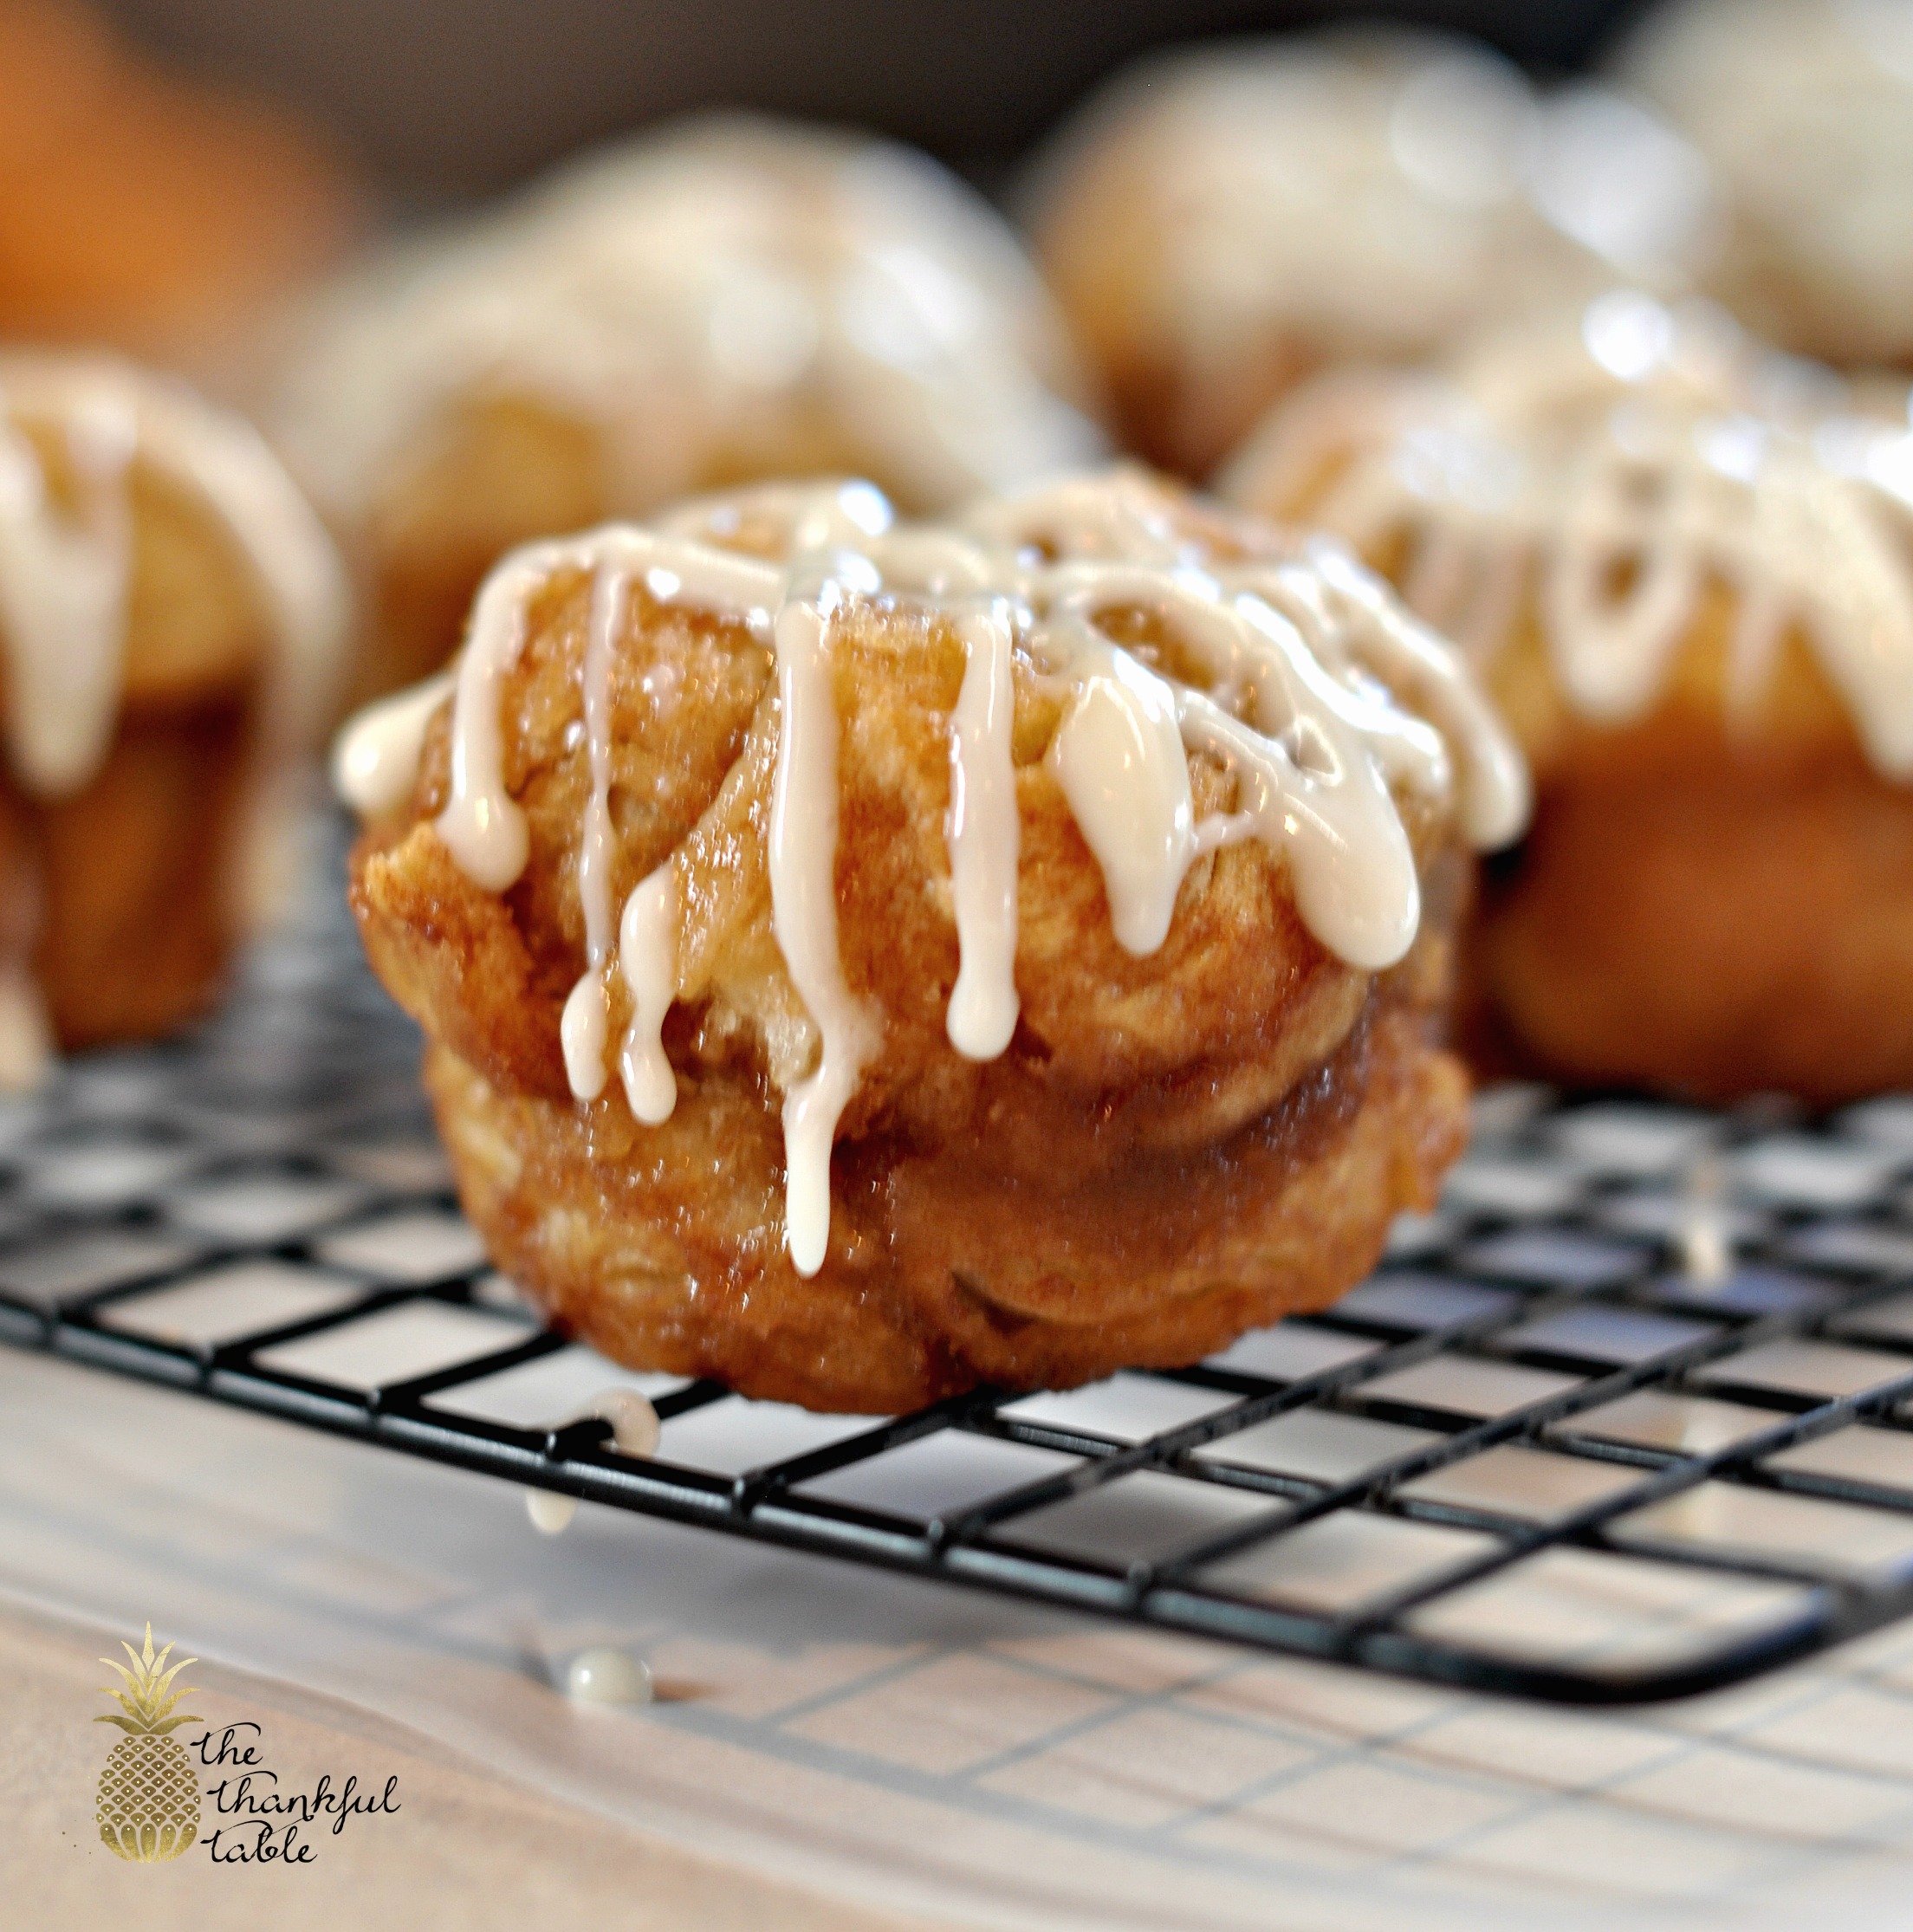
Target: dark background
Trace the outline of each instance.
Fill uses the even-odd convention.
[[[425,203],[492,190],[580,144],[684,108],[742,104],[859,123],[919,143],[986,179],[1040,136],[1098,79],[1149,46],[1378,15],[1374,7],[1259,0],[106,0],[107,10],[137,42],[193,70],[249,82],[293,100],[342,138],[383,185],[402,200]],[[1386,9],[1385,16],[1473,30],[1542,75],[1586,65],[1643,10],[1642,0],[1451,0]]]

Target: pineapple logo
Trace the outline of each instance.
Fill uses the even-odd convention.
[[[156,1655],[149,1621],[142,1653],[122,1643],[131,1666],[101,1658],[124,1680],[126,1689],[100,1688],[120,1702],[123,1712],[100,1715],[95,1721],[116,1725],[127,1734],[116,1743],[99,1780],[97,1819],[101,1840],[116,1857],[133,1862],[154,1863],[178,1857],[197,1841],[200,1819],[198,1787],[187,1750],[171,1733],[186,1724],[203,1721],[191,1715],[171,1715],[190,1687],[172,1688],[173,1679],[198,1659],[190,1657],[167,1668],[172,1643]]]

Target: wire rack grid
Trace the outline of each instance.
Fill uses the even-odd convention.
[[[717,1384],[621,1371],[541,1325],[464,1223],[417,1088],[418,1037],[370,979],[329,889],[302,927],[257,952],[227,1010],[188,1040],[75,1063],[48,1092],[0,1115],[0,1339],[560,1494],[1154,1625],[1502,1693],[1585,1703],[1664,1699],[1745,1678],[1913,1611],[1913,1099],[1884,1099],[1817,1123],[1767,1106],[1719,1116],[1620,1098],[1565,1105],[1535,1089],[1491,1092],[1437,1214],[1398,1224],[1380,1270],[1328,1312],[1255,1333],[1202,1365],[1032,1397],[983,1390],[905,1417],[823,1417],[736,1397]],[[587,1400],[613,1384],[639,1389],[663,1427],[653,1456],[625,1455]]]

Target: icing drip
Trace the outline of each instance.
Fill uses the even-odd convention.
[[[951,797],[947,833],[960,963],[945,1021],[950,1041],[968,1058],[988,1061],[1004,1052],[1014,1033],[1020,1007],[1013,973],[1017,932],[1017,868],[1021,831],[1012,755],[1014,708],[1011,613],[996,603],[967,616],[958,626],[966,651],[966,666],[951,726]]]
[[[601,969],[593,966],[575,982],[561,1012],[561,1042],[570,1090],[578,1099],[593,1100],[601,1092],[606,1082],[606,1055],[609,1027],[609,996]]]
[[[598,1419],[611,1423],[611,1442],[619,1454],[642,1459],[654,1455],[660,1438],[660,1423],[655,1409],[640,1391],[626,1386],[612,1386],[600,1393],[550,1428],[561,1430],[582,1419]],[[529,1487],[523,1491],[527,1513],[535,1527],[548,1536],[562,1534],[576,1517],[580,1500],[574,1495]]]
[[[655,1687],[648,1664],[610,1646],[593,1646],[580,1652],[571,1662],[565,1674],[565,1694],[574,1702],[615,1706],[645,1704],[652,1701]]]
[[[794,1267],[807,1277],[820,1268],[827,1248],[830,1209],[829,1163],[837,1124],[882,1035],[878,1013],[852,994],[845,980],[839,945],[834,879],[838,827],[839,722],[832,682],[826,591],[817,601],[793,600],[779,615],[775,632],[781,723],[768,837],[774,930],[793,982],[820,1035],[815,1070],[787,1092],[782,1110],[787,1158],[787,1239]]]
[[[619,1066],[624,1089],[633,1116],[646,1125],[660,1125],[674,1112],[677,1096],[675,1074],[662,1047],[661,1028],[677,990],[680,899],[674,868],[669,861],[640,882],[627,898],[620,918],[619,947],[620,969],[633,1008],[622,1046]]]
[[[503,772],[503,695],[504,681],[516,664],[524,643],[526,600],[552,575],[567,568],[593,573],[607,564],[643,577],[646,588],[658,602],[681,600],[714,609],[767,637],[785,582],[782,571],[743,555],[669,538],[632,526],[612,525],[576,538],[527,546],[506,558],[481,589],[455,677],[451,797],[436,823],[439,835],[467,876],[490,891],[503,892],[516,881],[529,857],[529,833],[523,814],[509,795]]]
[[[1196,851],[1193,807],[1174,690],[1125,651],[1086,642],[1076,652],[1079,666],[1092,663],[1045,758],[1103,875],[1116,939],[1129,951],[1143,956],[1158,950],[1167,937],[1182,879]]]
[[[612,943],[611,869],[615,841],[610,810],[612,745],[610,680],[618,627],[624,607],[628,580],[620,570],[601,568],[594,577],[583,673],[583,703],[592,788],[584,816],[578,864],[578,886],[586,921],[587,966],[567,1002],[562,1021],[562,1043],[571,1090],[580,1099],[594,1099],[606,1081],[605,1054],[609,1021],[608,963]]]
[[[534,1527],[543,1534],[555,1536],[563,1533],[575,1518],[579,1506],[579,1499],[573,1495],[528,1487],[523,1494],[528,1515]]]
[[[332,762],[333,784],[341,799],[361,814],[377,815],[396,809],[409,798],[417,776],[429,723],[454,689],[454,675],[447,671],[366,708],[338,735]]]
[[[1586,717],[1614,725],[1641,717],[1657,703],[1711,584],[1725,584],[1737,606],[1728,671],[1728,705],[1742,713],[1760,700],[1782,640],[1797,631],[1847,705],[1867,754],[1883,775],[1913,776],[1913,438],[1904,425],[1858,418],[1840,386],[1818,387],[1795,365],[1761,360],[1714,311],[1667,309],[1642,295],[1620,293],[1592,306],[1573,338],[1551,330],[1486,349],[1445,383],[1379,372],[1338,375],[1278,414],[1235,468],[1227,487],[1235,500],[1320,521],[1372,554],[1407,539],[1403,593],[1413,606],[1485,660],[1514,636],[1532,585],[1561,694]]]
[[[0,1095],[17,1095],[31,1092],[45,1081],[55,1062],[55,1045],[51,1021],[37,984],[23,967],[0,969]]]
[[[652,598],[715,610],[775,646],[780,724],[768,834],[773,933],[814,1035],[814,1060],[784,1094],[787,1242],[799,1272],[814,1274],[828,1250],[831,1151],[840,1117],[882,1041],[882,1015],[845,978],[836,907],[840,732],[831,642],[845,610],[857,600],[924,595],[947,600],[966,661],[949,728],[952,797],[946,830],[960,961],[945,1023],[953,1046],[975,1060],[1001,1054],[1015,1033],[1019,821],[1012,751],[1016,649],[1070,694],[1045,760],[1102,872],[1118,941],[1145,956],[1166,940],[1188,866],[1205,852],[1250,839],[1286,857],[1302,918],[1327,947],[1356,966],[1380,969],[1404,956],[1419,921],[1417,869],[1393,796],[1397,788],[1452,808],[1473,843],[1498,844],[1518,833],[1527,809],[1525,768],[1451,653],[1334,544],[1317,540],[1286,554],[1218,561],[1177,528],[1172,500],[1138,472],[1116,471],[988,503],[946,530],[898,529],[868,485],[775,487],[684,508],[655,530],[619,525],[515,554],[481,593],[453,694],[452,799],[437,822],[455,859],[481,886],[505,891],[526,861],[524,819],[504,786],[502,684],[524,644],[526,601],[559,571],[593,575],[583,696],[593,788],[581,847],[587,959],[563,1020],[567,1072],[580,1099],[602,1091],[608,1013],[609,671],[627,582],[639,574]],[[674,1111],[677,1083],[659,1034],[678,988],[682,884],[668,860],[630,892],[619,919],[616,963],[632,1006],[619,1065],[633,1114],[658,1125]],[[1173,679],[1115,640],[1105,620],[1138,612],[1149,618],[1198,681]],[[1233,781],[1233,808],[1197,820],[1188,774],[1190,752],[1213,757]],[[775,565],[715,546],[746,523],[781,532],[786,561]]]
[[[492,891],[503,891],[516,881],[529,858],[529,828],[522,811],[510,797],[504,783],[502,716],[504,678],[516,665],[525,639],[525,600],[543,578],[543,553],[518,554],[485,583],[473,612],[470,637],[456,670],[450,798],[436,821],[438,835],[466,875]]]
[[[619,1454],[640,1459],[653,1456],[660,1439],[660,1422],[654,1407],[639,1389],[615,1384],[597,1394],[567,1418],[567,1423],[586,1419],[600,1419],[612,1424],[611,1441]]]

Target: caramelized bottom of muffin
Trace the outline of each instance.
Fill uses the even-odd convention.
[[[248,702],[236,690],[176,705],[143,704],[126,711],[101,770],[73,798],[51,802],[30,799],[9,782],[0,787],[0,952],[27,954],[60,1047],[68,1050],[165,1034],[198,1015],[216,993],[235,938],[230,872],[251,737]]]
[[[1657,771],[1650,782],[1626,769],[1576,772],[1543,788],[1527,844],[1486,886],[1469,974],[1530,1068],[1584,1084],[1644,1085],[1715,1100],[1773,1089],[1826,1105],[1913,1083],[1913,789],[1883,781],[1854,753],[1785,764],[1717,743],[1685,769]]]
[[[1372,1269],[1396,1212],[1426,1207],[1466,1137],[1466,1079],[1458,1062],[1432,1043],[1427,1014],[1390,994],[1384,982],[1341,1050],[1282,1101],[1224,1141],[1192,1152],[1132,1147],[1092,1160],[1097,1124],[1084,1118],[1058,1145],[1058,1185],[1012,1184],[994,1171],[987,1139],[920,1151],[881,1136],[838,1146],[833,1203],[845,1229],[817,1277],[798,1278],[779,1246],[784,1157],[776,1115],[754,1091],[707,1082],[662,1126],[596,1140],[592,1117],[567,1104],[500,1090],[443,1046],[429,1050],[425,1076],[464,1203],[496,1260],[560,1325],[608,1355],[634,1366],[719,1378],[747,1395],[847,1412],[897,1413],[985,1383],[1018,1389],[1073,1386],[1127,1367],[1184,1365],[1287,1313],[1325,1306]]]

